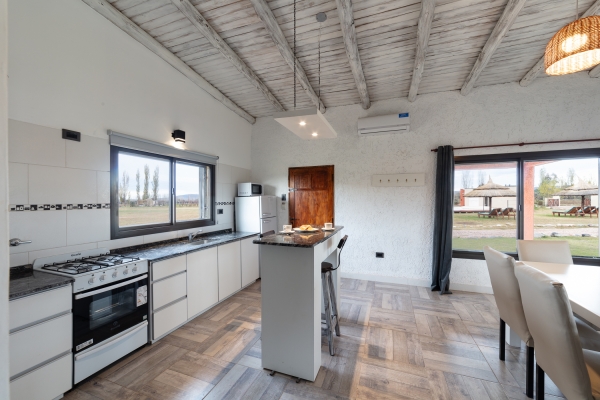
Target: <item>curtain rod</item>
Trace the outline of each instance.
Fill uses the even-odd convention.
[[[523,146],[530,145],[547,144],[568,143],[572,143],[594,141],[600,141],[600,137],[596,139],[591,139],[569,140],[554,141],[538,142],[525,142],[508,144],[488,145],[478,146],[460,147],[456,147],[452,150],[474,149],[481,148],[507,147],[512,146]],[[437,149],[431,149],[431,152],[436,152],[439,150]]]

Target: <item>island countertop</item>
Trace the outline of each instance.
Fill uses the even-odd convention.
[[[324,231],[319,228],[319,232],[311,233],[303,233],[283,234],[279,233],[274,235],[267,236],[253,241],[254,244],[264,245],[285,246],[291,247],[310,248],[314,247],[330,238],[343,229],[343,226],[335,226],[333,231]]]

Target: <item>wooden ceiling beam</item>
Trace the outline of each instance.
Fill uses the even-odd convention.
[[[346,52],[354,79],[356,83],[357,88],[363,109],[368,109],[371,104],[366,83],[366,79],[364,75],[357,43],[356,33],[354,24],[352,0],[336,0],[339,18]]]
[[[491,59],[494,53],[510,29],[524,5],[526,0],[509,0],[500,18],[496,24],[491,34],[479,55],[471,71],[461,89],[461,94],[466,95],[471,92],[477,80]]]
[[[261,92],[274,107],[278,111],[286,111],[283,107],[265,84],[260,79],[229,46],[212,27],[196,8],[191,4],[189,0],[171,0],[174,5],[179,9],[194,26],[209,42],[217,50],[241,73],[247,78],[256,89]]]
[[[306,94],[317,108],[323,113],[327,110],[313,89],[303,68],[295,56],[275,17],[266,0],[250,0],[258,16],[261,20],[283,58],[292,70],[295,68],[299,82]]]
[[[543,70],[545,65],[544,60],[544,56],[542,56],[537,62],[526,74],[519,83],[521,86],[526,87],[530,85]],[[583,18],[594,15],[600,12],[600,0],[598,0],[579,18]],[[596,72],[600,75],[600,70]],[[590,72],[590,76],[592,76],[591,71]]]
[[[419,86],[424,68],[425,60],[434,12],[435,6],[435,0],[422,0],[421,5],[421,10],[418,23],[417,38],[417,46],[415,59],[411,83],[408,96],[408,100],[412,102],[416,101]]]
[[[110,21],[129,35],[165,61],[218,101],[237,114],[252,124],[255,124],[255,118],[240,107],[216,88],[203,78],[195,71],[127,17],[105,0],[81,0],[86,4]]]

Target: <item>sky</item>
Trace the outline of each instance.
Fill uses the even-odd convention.
[[[535,180],[534,187],[538,187],[540,183],[540,169],[544,168],[547,174],[556,174],[558,178],[562,177],[566,180],[569,168],[574,168],[576,176],[586,181],[591,180],[596,183],[598,182],[598,169],[599,167],[598,158],[587,158],[585,159],[559,160],[535,167]],[[516,186],[516,166],[511,168],[497,169],[482,169],[485,177],[485,183],[487,183],[489,176],[496,184]],[[455,171],[455,190],[464,189],[462,175],[464,171]],[[473,186],[478,186],[479,180],[479,170],[470,170]],[[517,163],[511,163],[513,166]]]
[[[119,181],[121,182],[124,170],[129,174],[129,193],[132,200],[137,199],[136,186],[136,172],[140,170],[140,197],[143,193],[144,179],[144,165],[148,165],[150,170],[149,189],[150,197],[152,194],[152,181],[155,168],[159,167],[159,199],[169,195],[169,162],[162,159],[119,153]],[[199,187],[200,167],[182,163],[177,163],[176,195],[199,194]]]

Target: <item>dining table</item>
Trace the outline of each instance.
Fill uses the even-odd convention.
[[[526,261],[522,262],[548,275],[557,281],[563,284],[568,294],[572,310],[576,314],[588,322],[600,328],[600,267],[596,266],[575,264],[565,264],[541,262],[532,262]]]

